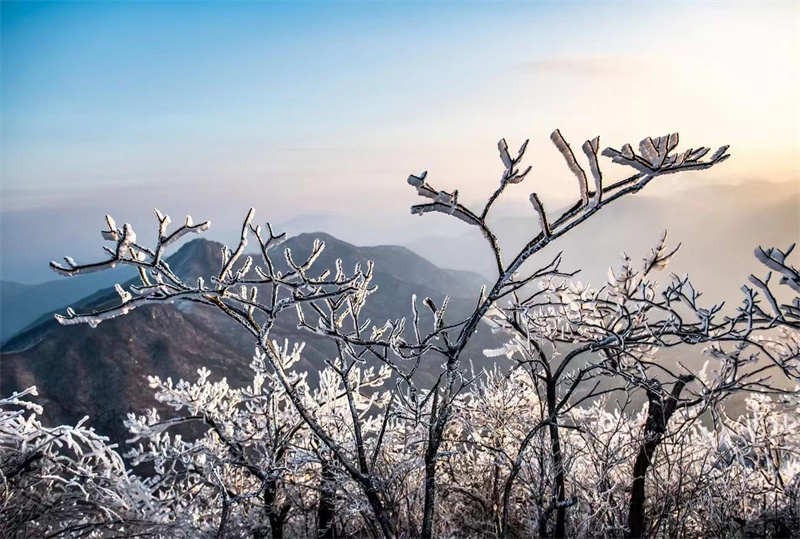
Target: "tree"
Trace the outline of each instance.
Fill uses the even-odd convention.
[[[256,354],[252,366],[254,373],[252,385],[242,389],[230,388],[225,379],[211,383],[209,370],[200,369],[197,383],[164,381],[151,377],[151,387],[157,389],[156,398],[184,414],[163,421],[154,409],[142,416],[131,415],[125,424],[134,435],[130,442],[147,441],[129,452],[134,464],[151,463],[156,474],[145,481],[157,497],[166,500],[165,512],[172,515],[194,515],[199,519],[191,523],[195,534],[200,530],[216,536],[282,537],[293,508],[308,505],[313,497],[312,478],[319,484],[319,513],[328,512],[328,517],[321,516],[316,530],[324,537],[333,524],[330,516],[337,502],[331,496],[324,498],[326,487],[323,482],[332,482],[331,458],[313,437],[293,406],[284,388],[273,375],[266,372],[263,355]],[[303,406],[337,443],[338,450],[349,454],[355,451],[346,434],[353,426],[349,404],[357,411],[360,421],[371,407],[386,398],[378,395],[366,396],[362,391],[367,388],[379,388],[388,377],[388,370],[352,368],[348,380],[353,403],[345,401],[347,391],[333,364],[321,372],[318,389],[310,388],[303,375],[292,379],[292,389],[301,400]],[[301,346],[290,347],[273,343],[284,370],[300,359]],[[201,432],[189,437],[168,434],[196,421],[204,427]],[[367,421],[362,430],[369,433],[375,430],[374,423]]]
[[[593,185],[558,129],[550,137],[579,183],[580,200],[554,219],[535,192],[530,197],[541,231],[506,263],[486,216],[508,187],[522,182],[532,168],[521,169],[527,140],[513,158],[504,139],[497,145],[504,168],[500,183],[479,212],[459,203],[458,192],[433,189],[424,173],[407,179],[429,202],[411,207],[414,214],[440,211],[479,229],[490,247],[499,273],[494,283],[480,292],[475,309],[465,320],[448,320],[447,301],[438,306],[428,297],[421,303],[433,314],[430,325],[422,323],[416,298],[412,298],[411,324],[401,318],[376,326],[361,314],[371,292],[372,267],[314,273],[312,267],[325,245],[316,241],[310,257],[299,263],[287,248],[282,271],[273,256],[284,236],[252,224],[253,210],[247,214],[236,249],[224,248],[221,271],[207,282],[183,283],[163,259],[168,246],[187,234],[208,229],[208,223],[194,225],[190,217],[177,231],[168,234],[169,217],[156,210],[160,234],[154,249],[139,244],[129,224],[119,228],[109,216],[103,238],[114,243],[107,260],[94,264],[50,264],[60,274],[72,275],[130,265],[138,268],[142,283],[128,291],[117,286],[121,304],[99,312],[58,316],[61,324],[96,324],[146,304],[188,301],[216,308],[250,332],[256,345],[254,386],[243,391],[208,383],[205,371],[197,385],[154,381],[159,396],[185,415],[165,421],[153,416],[128,420],[136,436],[150,439],[150,449],[134,450],[135,459],[154,462],[161,482],[168,466],[179,464],[161,484],[175,501],[184,493],[202,491],[210,513],[217,536],[225,536],[233,511],[266,514],[273,537],[280,535],[293,506],[302,507],[310,497],[298,477],[301,469],[315,469],[318,488],[316,529],[320,535],[335,533],[334,512],[345,512],[338,495],[353,490],[330,485],[344,481],[357,485],[370,514],[367,518],[355,499],[351,515],[361,514],[366,529],[391,538],[404,532],[429,537],[435,535],[442,473],[459,494],[479,506],[497,532],[509,537],[517,492],[530,499],[520,506],[537,513],[532,525],[540,536],[565,537],[569,527],[567,510],[587,501],[568,491],[585,493],[585,484],[570,471],[571,460],[599,442],[607,458],[624,458],[630,465],[626,519],[619,519],[619,496],[603,510],[618,533],[620,521],[633,538],[646,533],[647,482],[660,447],[727,396],[745,390],[768,392],[776,390],[763,376],[771,369],[797,377],[796,348],[785,354],[763,340],[779,327],[793,335],[800,320],[800,300],[781,305],[767,280],[752,279],[757,289],[745,288],[745,301],[734,316],[721,315],[722,306],[701,306],[689,280],[675,277],[663,291],[650,277],[676,253],[666,248],[666,233],[638,271],[627,258],[620,272],[610,272],[608,285],[599,290],[566,281],[575,274],[560,270],[560,256],[523,274],[523,267],[542,249],[623,196],[636,193],[659,176],[713,167],[728,158],[725,145],[706,160],[707,147],[676,153],[678,134],[641,140],[638,155],[630,145],[601,152],[616,163],[635,169],[633,176],[606,186],[599,166],[597,137],[582,144]],[[316,392],[291,365],[301,349],[272,339],[276,319],[294,314],[300,327],[334,341],[339,357],[330,359]],[[512,358],[512,374],[472,372],[464,366],[464,350],[482,320],[508,337],[508,344],[494,355]],[[613,429],[603,434],[588,427],[582,405],[602,416],[594,401],[620,394],[630,404],[638,391],[646,396],[647,408],[639,436],[633,436],[624,408]],[[712,347],[714,375],[703,377],[679,364],[669,367],[655,360],[660,350],[701,343]],[[787,253],[771,249],[756,254],[796,292],[800,289],[800,276],[786,262]],[[192,441],[161,436],[165,429],[195,420],[206,427],[202,437]],[[421,386],[415,376],[422,361],[444,365],[433,386]],[[524,401],[526,414],[514,413],[515,422],[483,420],[500,402],[517,410]],[[492,472],[493,480],[458,476],[467,461]],[[252,234],[258,242],[260,263],[243,256]],[[754,348],[771,362],[764,366],[749,359]],[[535,455],[541,457],[537,474],[530,467]],[[491,483],[490,498],[477,490]],[[388,382],[395,384],[389,393],[379,389]],[[610,461],[602,469],[619,471]],[[761,308],[762,294],[770,309]]]

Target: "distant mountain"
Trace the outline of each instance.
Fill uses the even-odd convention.
[[[82,275],[69,279],[58,279],[39,284],[26,284],[0,280],[0,342],[4,342],[39,318],[44,314],[77,301],[101,289],[111,286],[117,282],[123,282],[136,274],[131,270],[115,272],[105,272]]]
[[[285,244],[302,257],[309,255],[315,238],[325,242],[327,247],[316,263],[320,268],[332,268],[336,259],[359,261],[372,260],[376,267],[376,280],[390,275],[410,285],[420,285],[432,293],[444,292],[454,297],[465,298],[476,298],[481,286],[489,281],[479,274],[469,271],[441,269],[435,265],[406,247],[390,245],[385,245],[370,247],[358,247],[339,240],[328,234],[321,232],[300,234]]]
[[[45,410],[45,419],[54,423],[73,422],[88,414],[97,430],[120,442],[127,436],[121,423],[126,413],[158,406],[147,383],[147,375],[195,380],[199,366],[207,366],[216,378],[226,377],[235,385],[245,384],[251,377],[249,366],[254,349],[252,337],[236,324],[210,307],[183,304],[179,306],[159,305],[141,307],[124,316],[104,322],[94,329],[87,326],[61,326],[51,316],[8,341],[0,352],[0,395],[37,384]],[[430,297],[440,305],[445,294],[452,295],[449,311],[451,321],[467,315],[475,305],[483,278],[473,273],[442,270],[405,248],[392,246],[356,247],[324,234],[303,234],[287,241],[280,248],[290,247],[297,261],[310,253],[313,237],[325,241],[326,249],[315,265],[320,271],[333,267],[335,258],[342,258],[346,271],[351,271],[356,262],[375,261],[374,282],[380,289],[369,298],[364,314],[380,325],[387,319],[411,315],[411,294]],[[167,260],[170,266],[183,280],[212,275],[220,268],[221,245],[201,239],[186,244]],[[312,380],[324,360],[335,356],[335,346],[313,334],[298,330],[294,312],[288,312],[272,332],[274,339],[306,342],[303,361],[298,368],[309,370]],[[77,312],[89,311],[117,302],[114,290],[105,290],[72,305]],[[485,328],[481,328],[464,359],[474,359],[479,367],[484,361],[480,350],[497,342]],[[421,368],[421,382],[430,383],[439,369],[439,360]]]
[[[653,197],[641,194],[630,195],[602,209],[585,225],[572,230],[536,255],[527,265],[531,269],[546,262],[563,250],[562,270],[582,270],[575,278],[599,286],[605,284],[608,266],[619,266],[621,253],[626,252],[637,266],[666,228],[669,232],[668,245],[683,245],[667,270],[682,275],[686,272],[711,301],[738,301],[740,288],[752,271],[764,275],[765,269],[754,259],[753,252],[758,245],[784,248],[800,239],[800,184],[786,183],[752,182],[733,186],[710,185],[689,189],[664,197]],[[466,230],[456,238],[433,235],[406,245],[412,250],[440,267],[470,269],[491,277],[496,275],[490,250],[478,230]],[[528,216],[500,216],[494,224],[506,257],[510,257],[539,232],[537,218],[532,208]],[[553,207],[551,217],[557,217],[562,212]]]
[[[410,215],[407,208],[400,207],[378,215],[324,214],[300,215],[290,220],[278,223],[275,229],[292,236],[324,230],[328,234],[345,241],[359,245],[400,244],[412,237],[417,237],[433,226],[437,234],[456,235],[462,231],[459,221],[438,216],[440,219],[428,217],[424,219],[414,218]]]

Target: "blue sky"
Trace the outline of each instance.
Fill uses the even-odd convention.
[[[405,217],[415,195],[403,184],[407,174],[427,169],[472,198],[492,188],[499,172],[494,145],[505,136],[513,147],[530,137],[536,173],[554,180],[540,187],[545,196],[568,199],[572,187],[546,137],[557,126],[577,143],[600,133],[605,144],[617,145],[679,129],[688,146],[733,144],[738,166],[708,176],[709,181],[798,180],[798,63],[798,3],[600,2],[2,2],[0,32],[2,51],[2,175],[0,215],[0,277],[23,281],[47,278],[46,261],[65,254],[98,253],[96,230],[106,212],[148,231],[152,207],[214,220],[217,232],[233,231],[249,205],[255,205],[261,218],[281,222],[303,215],[384,216],[393,223]]]

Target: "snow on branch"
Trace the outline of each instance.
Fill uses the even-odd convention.
[[[785,252],[775,248],[769,248],[765,250],[759,246],[755,251],[755,255],[758,260],[771,269],[781,274],[780,284],[786,285],[796,292],[800,293],[800,272],[795,268],[786,263],[786,258],[793,250],[796,244],[792,244]]]
[[[679,154],[672,153],[678,145],[679,137],[678,133],[674,133],[655,138],[646,137],[639,143],[640,155],[636,154],[630,144],[626,144],[619,150],[608,147],[601,154],[610,158],[615,163],[626,165],[646,174],[656,173],[661,174],[678,172],[688,170],[700,170],[722,162],[731,157],[727,152],[729,146],[725,145],[720,147],[706,162],[701,160],[710,150],[704,147],[697,149],[691,148]]]
[[[584,171],[577,162],[576,158],[569,145],[564,139],[560,131],[557,128],[551,135],[551,139],[553,143],[565,159],[568,167],[578,179],[582,204],[585,205],[589,203],[589,193],[586,175]],[[587,142],[591,147],[591,142]]]

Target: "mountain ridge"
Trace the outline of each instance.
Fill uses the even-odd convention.
[[[227,377],[232,385],[247,385],[252,375],[249,366],[255,346],[252,336],[237,324],[211,307],[189,304],[173,305],[155,304],[140,307],[123,316],[105,321],[93,329],[86,325],[63,326],[51,318],[46,319],[8,341],[0,350],[0,363],[3,373],[0,383],[0,393],[8,394],[36,384],[45,408],[45,420],[54,424],[71,423],[88,414],[97,430],[118,442],[124,441],[126,434],[121,422],[125,414],[156,406],[164,415],[170,412],[154,400],[146,381],[148,375],[195,380],[198,367],[208,366],[214,378]],[[314,266],[320,270],[332,268],[334,258],[342,258],[346,272],[357,262],[366,263],[366,254],[380,255],[381,263],[376,263],[373,281],[379,288],[368,300],[363,313],[379,326],[385,320],[411,315],[411,294],[432,297],[438,304],[448,291],[430,287],[431,283],[441,285],[447,273],[405,249],[360,248],[322,234],[327,247]],[[183,279],[207,277],[220,269],[222,245],[201,238],[185,244],[167,259],[168,265]],[[294,311],[287,311],[287,316],[279,319],[273,330],[274,339],[306,342],[306,347],[298,368],[309,371],[312,382],[325,360],[336,355],[335,345],[315,334],[298,329]],[[449,311],[454,320],[471,311],[480,291],[455,278],[450,284],[452,295]],[[118,302],[116,291],[106,289],[95,293],[74,305],[77,312],[91,311]],[[298,261],[311,250],[312,238],[320,235],[310,234],[286,240],[280,248],[290,248]],[[479,364],[482,360],[481,349],[494,343],[486,327],[468,352]],[[430,362],[419,373],[423,383],[431,382],[438,368],[438,362]],[[404,273],[420,267],[429,269],[429,275],[408,275]]]

